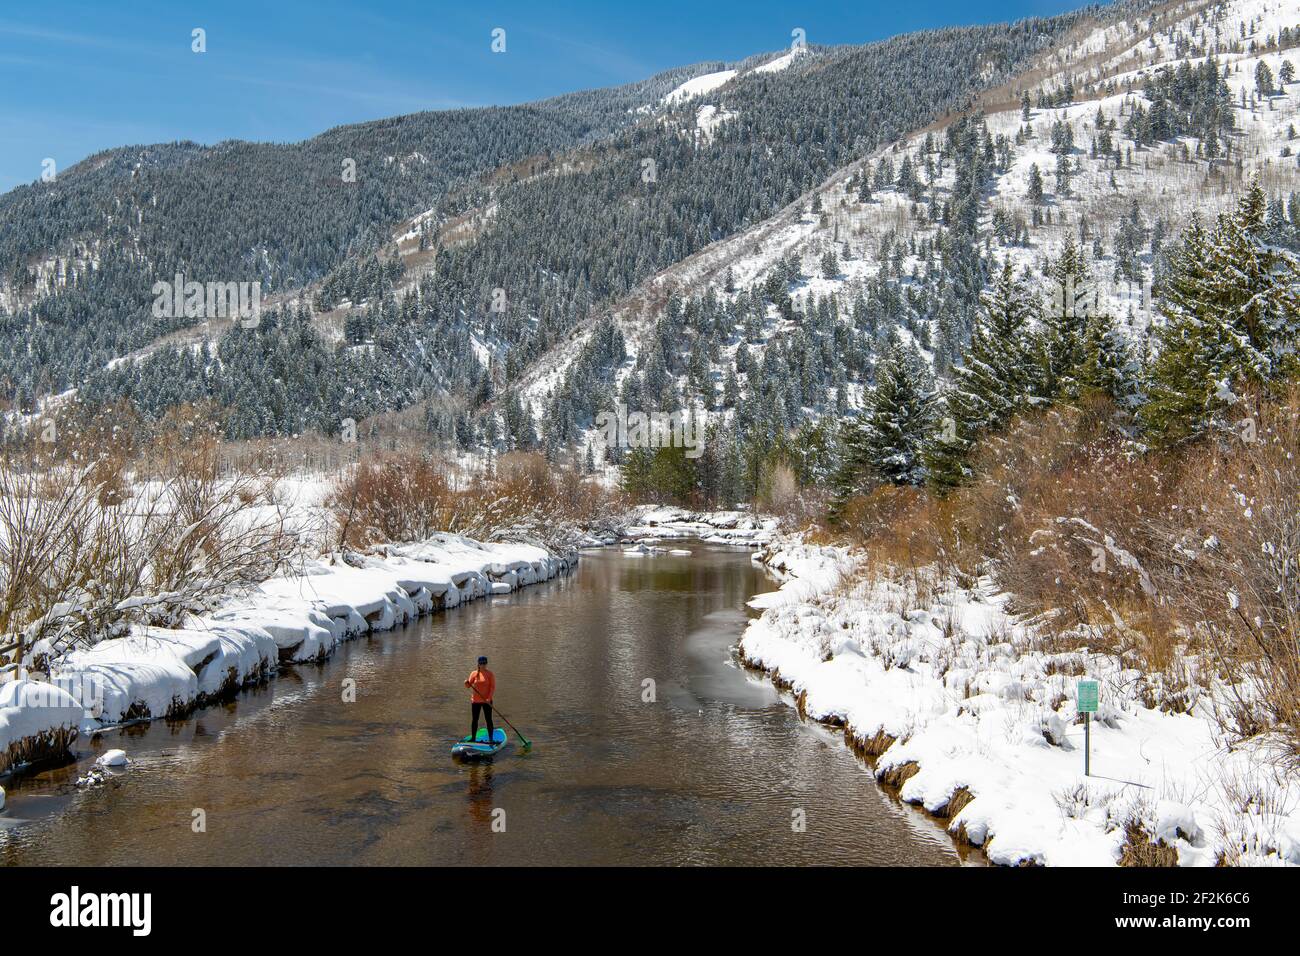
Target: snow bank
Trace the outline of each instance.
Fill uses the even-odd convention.
[[[779,544],[771,545],[754,556],[784,582],[778,590],[757,595],[747,602],[750,607],[758,610],[790,604],[811,599],[834,588],[845,574],[853,569],[853,561],[848,550],[843,548],[807,546],[790,540],[784,540]]]
[[[756,556],[790,578],[776,595],[754,605],[767,608],[741,637],[742,656],[791,691],[807,717],[845,728],[846,741],[875,761],[876,776],[899,790],[900,797],[941,817],[954,837],[981,846],[996,864],[1115,865],[1148,843],[1183,866],[1229,863],[1300,865],[1300,780],[1280,771],[1266,740],[1226,748],[1213,721],[1214,695],[1205,693],[1183,714],[1146,707],[1147,677],[1085,647],[1061,654],[1036,651],[1029,631],[1005,611],[1006,598],[985,581],[972,591],[953,587],[924,603],[895,583],[854,578],[854,557],[840,549],[778,544]],[[1101,708],[1092,721],[1092,775],[1084,776],[1082,718],[1076,710],[1077,680],[1083,676],[1101,681]]]
[[[0,685],[0,772],[29,761],[52,755],[65,749],[76,735],[84,712],[77,700],[63,690],[48,683],[22,679],[16,679]]]
[[[776,58],[764,64],[757,67],[752,71],[755,73],[773,73],[780,72],[790,67],[795,61],[799,55],[800,51],[796,50],[792,51]]]
[[[743,511],[692,512],[675,506],[639,506],[632,511],[623,538],[632,541],[669,538],[698,538],[709,543],[751,548],[764,546],[775,539],[780,520]]]
[[[49,683],[22,682],[22,686],[45,689],[63,708],[25,706],[15,683],[0,685],[0,693],[21,702],[0,709],[0,745],[64,725],[89,731],[131,720],[179,716],[273,675],[281,663],[325,659],[341,641],[366,632],[390,630],[428,612],[548,580],[571,568],[576,559],[527,544],[479,542],[459,535],[441,534],[421,543],[390,547],[374,555],[347,554],[304,563],[294,575],[269,579],[253,594],[234,600],[211,615],[192,619],[182,628],[137,627],[124,637],[102,641],[90,649],[71,652],[53,664]]]
[[[214,620],[200,620],[191,628],[137,627],[126,637],[104,641],[87,650],[70,652],[58,661],[51,670],[51,681],[79,702],[92,722],[111,724],[138,718],[178,716],[241,687],[264,679],[274,672],[280,655],[277,643],[265,629],[248,624],[240,625]]]

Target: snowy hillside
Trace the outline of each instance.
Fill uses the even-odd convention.
[[[1300,58],[1300,7],[1277,0],[1174,3],[1145,16],[1082,31],[1044,56],[1018,80],[985,94],[969,117],[992,160],[991,187],[982,198],[975,227],[981,255],[992,267],[1007,261],[1037,277],[1070,237],[1086,251],[1101,309],[1113,314],[1139,344],[1155,313],[1150,287],[1161,256],[1196,212],[1206,221],[1232,205],[1255,176],[1285,217],[1297,217],[1300,82],[1280,82]],[[627,344],[628,358],[616,372],[615,389],[645,369],[644,347],[672,294],[682,298],[710,295],[733,303],[779,268],[797,264],[798,278],[787,286],[797,317],[809,316],[829,299],[842,324],[852,326],[855,301],[875,305],[883,281],[904,301],[943,294],[943,239],[961,171],[944,144],[959,116],[918,131],[834,173],[816,188],[761,223],[707,247],[651,278],[610,312]],[[1148,139],[1137,128],[1153,108],[1146,86],[1167,70],[1175,83],[1213,62],[1226,88],[1232,131],[1220,139],[1181,133]],[[743,344],[755,365],[773,340],[787,341],[805,323],[767,304],[760,337],[746,338],[739,325],[715,347],[708,374],[718,391],[732,372],[744,394],[749,383],[735,356]],[[948,327],[932,306],[900,309],[895,323],[941,371],[953,363],[967,329]],[[549,399],[591,335],[589,328],[542,360],[525,376],[522,392],[537,415],[546,417]],[[729,109],[722,80],[697,121],[704,128]],[[850,373],[838,401],[852,406],[861,389]],[[833,404],[831,393],[803,402],[809,415]],[[1274,79],[1268,96],[1257,87],[1261,64]],[[684,369],[676,384],[689,393]]]
[[[1,197],[0,376],[7,384],[3,399],[30,416],[50,394],[66,394],[69,415],[126,401],[152,420],[185,403],[221,408],[227,439],[338,435],[349,420],[371,431],[407,419],[439,446],[461,449],[580,451],[574,424],[592,411],[575,405],[569,418],[524,414],[516,387],[611,309],[626,309],[648,278],[779,212],[837,169],[910,131],[951,115],[1015,75],[1070,34],[1150,4],[1150,0],[1122,0],[1118,5],[1038,18],[907,34],[861,45],[821,46],[798,30],[771,38],[781,49],[740,60],[679,67],[622,87],[583,91],[506,109],[436,111],[343,127],[287,147],[274,163],[271,144],[178,144],[112,150]],[[153,288],[182,274],[213,297],[230,283],[260,287],[260,322],[235,322],[220,304],[156,311]],[[200,197],[230,194],[214,226]],[[597,354],[586,362],[606,375],[610,363]]]

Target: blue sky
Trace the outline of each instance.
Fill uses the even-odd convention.
[[[803,27],[810,43],[861,43],[917,29],[1051,14],[1082,5],[1075,0],[931,0],[927,3],[790,3],[771,0],[708,3],[703,0],[625,0],[608,3],[511,3],[309,0],[230,0],[202,3],[114,0],[74,3],[48,2],[0,5],[0,192],[39,177],[46,156],[62,169],[105,147],[189,139],[208,144],[229,138],[288,141],[304,139],[336,125],[421,110],[524,102],[573,90],[620,84],[675,66],[706,60],[731,60],[788,45],[792,28]],[[207,53],[191,52],[192,29],[206,30]],[[506,53],[491,53],[491,30],[506,30]]]

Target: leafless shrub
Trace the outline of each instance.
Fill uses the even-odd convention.
[[[179,625],[186,615],[211,609],[228,594],[256,584],[280,570],[297,542],[288,531],[285,512],[274,501],[267,476],[247,474],[218,478],[214,440],[193,436],[170,444],[169,455],[155,454],[155,473],[146,480],[127,474],[121,459],[95,455],[88,463],[33,457],[0,459],[0,633],[20,637],[27,657],[46,657],[73,646],[87,646],[124,632],[133,624]]]
[[[1060,812],[1063,820],[1074,820],[1083,819],[1093,801],[1093,795],[1085,782],[1076,784],[1053,792],[1052,797]]]
[[[829,505],[829,491],[823,487],[800,485],[794,469],[784,462],[777,461],[764,465],[760,470],[754,504],[761,512],[781,519],[782,527],[805,530],[810,533],[810,538],[829,542],[834,536],[828,534],[823,522]]]
[[[1181,711],[1210,698],[1201,692],[1215,682],[1229,689],[1229,703],[1218,716],[1233,739],[1274,731],[1289,740],[1292,766],[1300,760],[1300,396],[1244,401],[1241,432],[1173,450],[1148,451],[1134,444],[1116,423],[1121,420],[1111,403],[1094,398],[1023,415],[1002,434],[985,439],[972,460],[977,480],[941,498],[916,488],[879,487],[845,505],[841,523],[869,555],[863,572],[871,579],[901,583],[907,593],[895,601],[903,614],[935,595],[921,568],[966,584],[977,574],[990,573],[1014,597],[1010,609],[1032,628],[1034,648],[1052,654],[1068,653],[1084,645],[1147,673],[1142,702],[1167,711]]]
[[[91,525],[96,503],[86,469],[64,469],[53,474],[30,467],[17,467],[7,462],[0,465],[0,632],[10,638],[22,634],[35,619],[58,609],[65,595],[67,573],[58,569],[67,566],[67,555],[72,554],[82,529]],[[0,639],[0,643],[9,644],[10,639]]]
[[[1300,394],[1294,393],[1285,402],[1260,404],[1254,411],[1251,440],[1209,444],[1197,450],[1182,473],[1174,508],[1147,522],[1152,540],[1168,558],[1160,570],[1159,581],[1181,612],[1181,618],[1208,651],[1232,699],[1224,720],[1238,737],[1249,737],[1269,729],[1281,730],[1290,741],[1290,764],[1300,767]]]
[[[1120,867],[1164,868],[1178,866],[1178,851],[1160,839],[1153,839],[1144,823],[1135,818],[1129,821],[1125,827],[1125,839],[1121,846],[1120,858],[1118,862]]]
[[[503,538],[530,539],[564,549],[578,536],[578,526],[592,527],[622,511],[615,497],[573,470],[555,468],[540,455],[515,454],[501,457],[492,472],[467,476],[444,463],[425,456],[396,456],[359,464],[337,482],[326,503],[334,516],[339,546],[362,548],[379,543],[422,540],[439,531],[450,531],[481,539]]]

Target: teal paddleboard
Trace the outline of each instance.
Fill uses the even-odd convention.
[[[451,751],[453,757],[468,759],[478,759],[492,756],[504,748],[507,740],[507,734],[502,728],[495,728],[491,741],[488,740],[486,728],[484,728],[479,730],[475,739],[471,740],[468,735],[460,740],[453,744]]]

